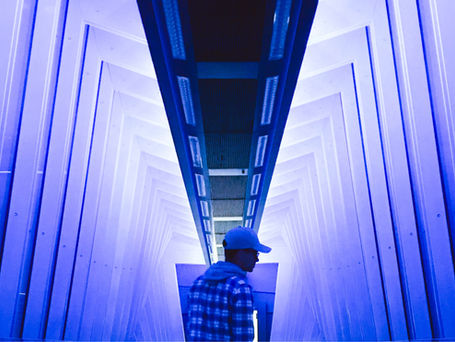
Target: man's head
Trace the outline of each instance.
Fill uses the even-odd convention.
[[[259,261],[258,256],[259,252],[266,253],[270,253],[271,248],[260,243],[258,238],[253,229],[239,226],[228,231],[223,242],[223,245],[225,249],[225,257],[226,261],[233,263],[241,267],[244,271],[251,272],[255,266],[256,262]]]

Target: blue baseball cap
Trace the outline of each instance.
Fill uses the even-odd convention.
[[[229,250],[244,249],[253,249],[259,252],[265,253],[269,253],[271,250],[271,248],[267,246],[260,243],[256,233],[253,229],[245,227],[239,226],[232,229],[226,233],[223,245],[225,249]]]

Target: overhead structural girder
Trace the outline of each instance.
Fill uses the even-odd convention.
[[[197,5],[186,0],[138,0],[138,4],[161,91],[187,192],[206,261],[210,263],[216,259],[216,244],[213,219],[214,205],[212,198],[213,190],[210,181],[209,169],[206,142],[205,120],[221,114],[215,112],[202,111],[207,97],[207,85],[216,80],[255,80],[244,89],[254,89],[247,94],[252,103],[251,124],[243,127],[243,140],[250,140],[249,144],[240,145],[248,156],[249,163],[238,169],[248,168],[247,181],[242,183],[245,191],[241,198],[235,199],[237,208],[239,200],[244,202],[242,220],[244,225],[258,230],[269,186],[297,79],[317,4],[317,0],[269,0],[264,3],[262,10],[247,9],[256,16],[250,25],[261,25],[256,30],[262,34],[261,42],[255,41],[257,60],[232,60],[232,54],[217,52],[216,61],[200,60],[200,50],[196,51],[201,45],[200,32],[194,32],[195,22],[207,19],[207,13],[199,13],[197,9],[204,8],[204,0],[198,1]],[[207,80],[204,95],[200,93],[200,80]],[[211,10],[218,6],[211,3]],[[242,5],[238,5],[238,10],[242,12]],[[221,29],[229,32],[229,26]],[[236,46],[232,41],[226,43]]]

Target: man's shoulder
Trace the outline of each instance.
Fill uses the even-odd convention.
[[[202,275],[201,274],[198,278],[197,277],[193,283],[194,284],[202,284],[204,281],[204,276]]]
[[[192,289],[199,288],[203,286],[204,286],[205,282],[203,275],[202,275],[195,279],[191,287]]]
[[[246,279],[246,278],[238,276],[233,276],[227,279],[226,278],[226,283],[234,289],[243,291],[247,291],[251,292],[251,287],[248,283]]]
[[[224,280],[219,281],[215,281],[206,279],[203,275],[200,275],[193,283],[193,287],[197,288],[203,286],[207,284],[224,284],[234,288],[246,287],[250,288],[251,287],[248,283],[246,279],[246,278],[239,276],[234,275],[234,276],[229,277]]]

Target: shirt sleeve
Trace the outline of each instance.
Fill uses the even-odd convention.
[[[250,286],[245,284],[246,285],[241,286],[238,291],[234,294],[233,298],[232,321],[232,341],[253,341],[254,337],[253,312],[253,298],[251,288]]]

